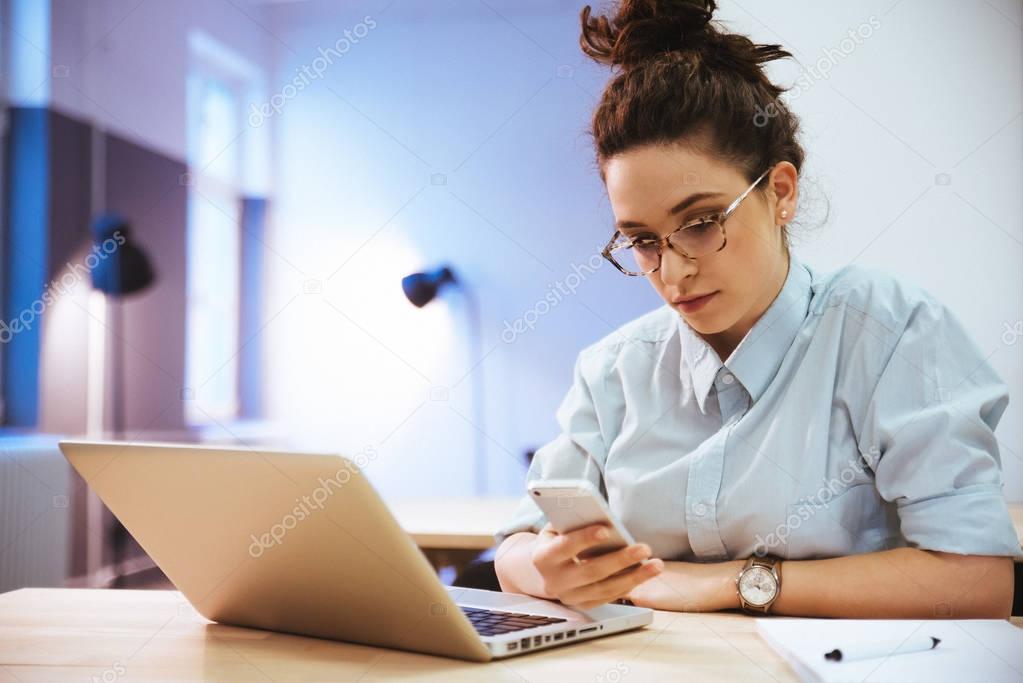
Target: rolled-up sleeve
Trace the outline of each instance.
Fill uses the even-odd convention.
[[[527,484],[538,480],[587,478],[599,491],[604,492],[602,472],[606,456],[606,449],[597,414],[598,393],[602,382],[602,355],[600,347],[592,346],[579,353],[574,364],[572,384],[556,411],[556,418],[562,433],[536,451],[526,476]],[[514,515],[495,535],[499,543],[512,534],[524,531],[538,532],[546,523],[546,517],[529,495],[523,495]]]
[[[966,554],[1023,557],[1004,496],[999,444],[994,432],[1009,402],[1008,388],[952,312],[930,295],[913,305],[900,329],[892,332],[893,345],[868,402],[858,437],[858,448],[874,472],[876,486],[882,498],[895,503],[903,536],[910,547]]]

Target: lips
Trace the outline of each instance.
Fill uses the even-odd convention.
[[[680,297],[673,300],[673,302],[677,304],[682,303],[687,303],[701,299],[716,292],[709,292],[704,294],[686,297]]]
[[[685,313],[692,313],[699,310],[715,297],[718,292],[716,291],[695,297],[681,298],[674,299],[673,303]]]

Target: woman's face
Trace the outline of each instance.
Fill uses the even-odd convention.
[[[790,162],[778,163],[723,224],[728,240],[724,249],[692,260],[669,248],[663,249],[660,269],[646,276],[658,293],[725,359],[776,297],[787,275],[788,258],[780,225],[794,218],[797,193],[797,171]],[[734,167],[679,145],[649,145],[624,152],[604,162],[605,181],[618,230],[627,236],[652,235],[663,237],[687,221],[727,208],[751,183]],[[677,300],[714,293],[698,308],[680,305]],[[700,198],[672,214],[673,208],[700,194]]]

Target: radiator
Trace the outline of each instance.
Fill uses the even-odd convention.
[[[0,436],[0,593],[24,587],[62,587],[69,573],[71,549],[71,468],[57,448],[57,436],[27,435],[23,436]]]

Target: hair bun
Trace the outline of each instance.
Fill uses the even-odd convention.
[[[589,4],[581,12],[582,28],[580,45],[583,52],[599,63],[627,68],[656,55],[674,51],[700,50],[718,33],[710,24],[717,3],[713,0],[621,0],[613,17],[609,19],[606,15],[592,17]]]

